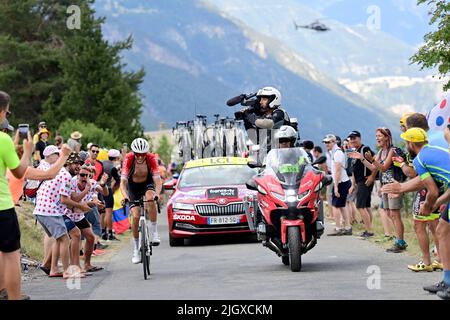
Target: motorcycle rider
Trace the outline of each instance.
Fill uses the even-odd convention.
[[[287,125],[282,125],[275,135],[275,139],[278,143],[278,148],[282,149],[287,148],[295,148],[298,135],[296,130],[291,127]],[[323,208],[321,204],[318,218],[316,222],[317,232],[321,235],[324,229],[323,218]],[[276,154],[275,150],[269,152],[266,159],[266,168],[272,168],[271,163],[276,163],[277,159],[273,159]],[[301,159],[299,159],[299,163],[305,162],[309,165],[311,165],[307,152],[301,147],[302,153]]]

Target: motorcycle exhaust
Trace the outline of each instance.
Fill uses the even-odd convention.
[[[278,247],[273,243],[271,239],[267,240],[262,242],[263,246],[264,246],[275,252],[278,256],[282,256],[282,253],[279,247]]]

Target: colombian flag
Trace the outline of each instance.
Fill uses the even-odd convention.
[[[124,208],[121,203],[123,198],[122,193],[121,195],[120,189],[117,189],[114,194],[113,220],[113,228],[116,234],[121,234],[128,230],[130,226],[130,222],[128,218],[128,214],[129,210],[127,205],[124,212]]]

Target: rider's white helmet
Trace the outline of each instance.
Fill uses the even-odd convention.
[[[297,139],[297,131],[293,128],[291,126],[283,125],[285,126],[281,126],[278,130],[275,135],[275,139],[278,141],[283,138],[286,138],[291,139],[292,142],[295,143]]]
[[[281,106],[281,93],[276,88],[272,87],[265,87],[257,91],[257,98],[264,96],[270,97],[269,108],[273,109]]]
[[[148,141],[142,138],[135,138],[131,144],[131,148],[133,152],[138,153],[145,153],[149,152],[149,146]]]

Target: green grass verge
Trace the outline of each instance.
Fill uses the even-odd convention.
[[[404,211],[402,211],[402,218],[404,225],[404,239],[408,245],[407,250],[404,252],[409,256],[414,257],[420,260],[422,257],[422,255],[414,228],[414,223],[413,219],[412,214]],[[376,208],[372,208],[373,216],[373,227],[375,235],[374,237],[368,240],[376,245],[380,246],[386,249],[393,245],[393,241],[384,241],[384,230],[381,221],[378,209]],[[357,223],[353,225],[353,234],[358,235],[364,231],[364,227],[362,223]],[[433,238],[431,232],[429,232],[430,246],[430,253],[434,244]],[[361,221],[359,213],[357,215],[357,220]],[[431,258],[433,261],[433,256]],[[393,225],[392,228],[393,231]]]

